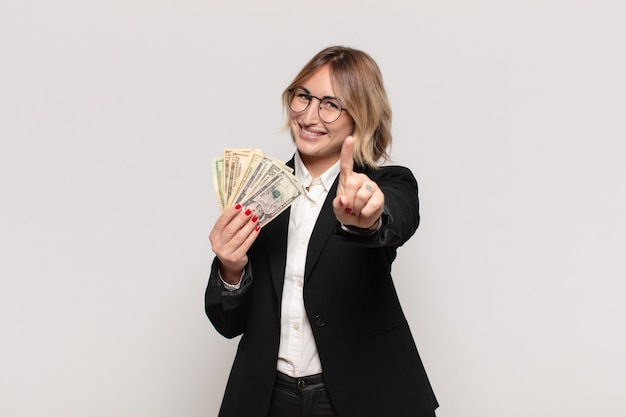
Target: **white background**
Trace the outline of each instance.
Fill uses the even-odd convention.
[[[209,162],[227,147],[256,147],[286,161],[294,150],[282,126],[281,91],[315,52],[332,44],[349,45],[369,52],[381,66],[394,112],[393,162],[411,167],[420,184],[422,224],[415,237],[400,249],[393,276],[440,405],[439,417],[626,416],[626,263],[626,165],[626,5],[622,0],[430,1],[314,1],[223,2],[183,0],[0,0],[0,415],[10,417],[195,417],[216,415],[237,342],[219,337],[203,314],[203,295],[212,256],[207,236],[218,214]]]

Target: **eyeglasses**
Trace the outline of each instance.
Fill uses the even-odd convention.
[[[331,123],[337,120],[341,115],[343,110],[347,111],[347,109],[343,108],[341,102],[336,97],[326,96],[321,98],[311,95],[309,91],[303,87],[295,87],[295,88],[288,90],[290,94],[289,106],[291,110],[297,113],[305,111],[311,103],[313,97],[319,101],[318,114],[321,120],[327,123]]]

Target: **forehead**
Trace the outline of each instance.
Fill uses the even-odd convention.
[[[302,86],[308,89],[313,95],[326,96],[336,96],[336,91],[334,87],[330,69],[328,65],[319,68],[303,81]]]

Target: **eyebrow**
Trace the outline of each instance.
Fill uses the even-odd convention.
[[[339,101],[342,103],[344,102],[339,98],[335,96],[331,96],[325,95],[326,96],[322,96],[321,99],[334,99]],[[312,95],[310,91],[306,87],[302,86],[298,86],[298,87],[303,89],[306,93],[312,97],[315,97],[319,99],[319,97]]]

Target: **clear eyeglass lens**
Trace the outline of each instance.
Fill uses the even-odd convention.
[[[332,122],[338,119],[341,113],[341,105],[338,101],[330,99],[324,99],[321,103],[319,109],[319,114],[321,119],[327,122]]]
[[[301,88],[297,88],[293,91],[293,95],[291,100],[290,107],[294,112],[301,112],[305,110],[309,105],[312,99],[312,98],[306,91]]]

